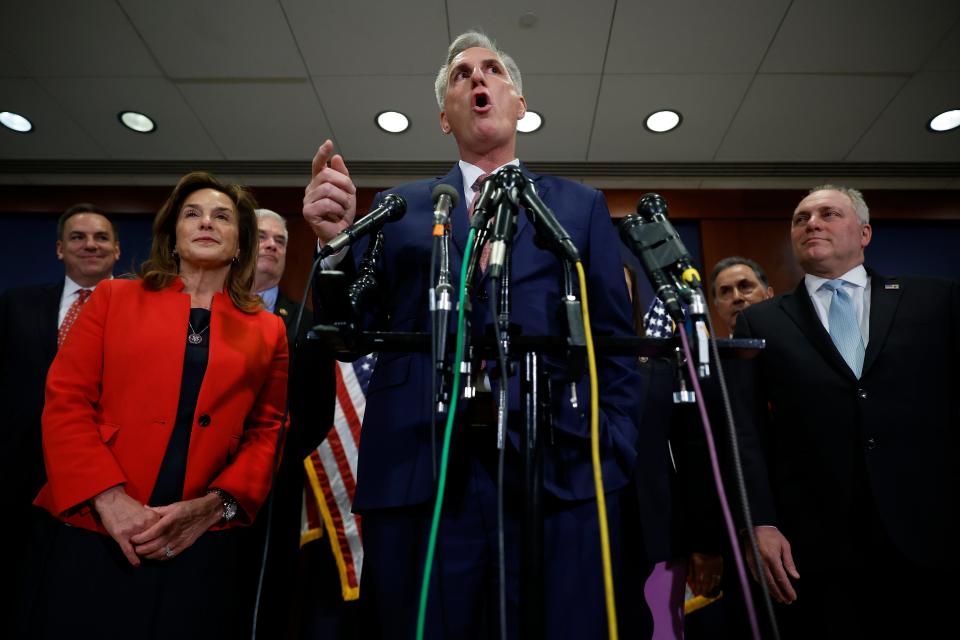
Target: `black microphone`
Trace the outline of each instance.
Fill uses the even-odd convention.
[[[320,251],[320,257],[325,258],[352,244],[359,239],[388,222],[399,220],[406,213],[406,203],[404,198],[395,194],[388,194],[383,199],[380,204],[361,219],[342,231],[323,247]]]
[[[496,180],[493,176],[489,176],[483,181],[479,195],[476,200],[471,216],[471,228],[476,229],[478,232],[486,229],[489,218],[495,212],[495,208],[502,196],[503,192]]]
[[[449,184],[440,183],[433,189],[431,197],[434,204],[434,224],[446,224],[449,218],[449,214],[450,210],[456,207],[459,201],[459,192]]]
[[[644,194],[637,205],[641,215],[632,214],[625,217],[619,225],[619,233],[624,244],[638,257],[657,296],[663,303],[672,320],[678,324],[683,322],[684,313],[680,303],[677,287],[681,282],[673,276],[672,269],[679,256],[689,256],[677,233],[666,219],[665,214],[667,208],[664,200],[658,194]]]
[[[520,190],[520,202],[525,208],[528,217],[539,235],[552,249],[556,253],[573,263],[580,261],[579,253],[577,248],[566,231],[556,218],[555,214],[542,200],[536,192],[535,185],[522,174],[523,184]]]
[[[490,277],[498,278],[506,258],[507,247],[512,240],[515,229],[515,218],[518,213],[519,201],[519,190],[525,177],[516,166],[507,166],[500,169],[494,177],[503,193],[497,206],[492,235],[490,239],[492,243],[487,267]]]
[[[641,196],[637,206],[637,212],[646,224],[641,234],[648,251],[657,268],[664,270],[671,276],[677,286],[685,285],[694,288],[701,288],[701,279],[699,273],[693,265],[692,259],[677,232],[668,219],[668,208],[664,199],[657,193],[648,193]]]

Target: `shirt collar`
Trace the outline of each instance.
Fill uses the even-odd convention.
[[[458,164],[463,177],[463,192],[468,201],[472,199],[472,187],[477,178],[484,174],[484,170],[463,160],[459,160]],[[519,159],[516,158],[511,161],[494,170],[494,172],[505,166],[519,166]]]
[[[863,265],[860,264],[837,278],[857,287],[864,289],[868,282],[868,275]],[[809,294],[812,295],[820,289],[824,283],[832,280],[806,273],[804,281]]]
[[[65,299],[77,293],[81,289],[85,289],[94,290],[97,285],[86,287],[80,285],[74,281],[68,276],[65,275],[63,297]],[[106,279],[113,279],[112,275]]]
[[[277,285],[259,293],[267,310],[274,314],[275,311],[276,303],[278,298],[279,286]]]

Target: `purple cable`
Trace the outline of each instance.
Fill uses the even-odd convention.
[[[701,417],[710,458],[712,471],[735,561],[754,640],[760,640],[760,633],[755,608],[750,594],[750,590],[742,555],[739,546],[724,486],[720,475],[718,458],[710,424],[696,372],[694,368],[692,353],[690,349],[686,332],[683,324],[679,322],[678,327],[689,372]]]

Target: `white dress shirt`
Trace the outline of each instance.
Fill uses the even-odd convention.
[[[855,267],[838,278],[844,281],[844,290],[851,296],[863,340],[864,348],[868,344],[871,280],[862,264]],[[815,309],[822,324],[829,334],[829,308],[832,300],[833,292],[827,289],[821,289],[822,285],[830,280],[806,273],[804,280],[805,286],[814,304]]]

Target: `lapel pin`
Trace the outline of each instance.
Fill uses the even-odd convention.
[[[900,287],[899,283],[885,283],[883,287],[887,290],[898,290],[901,288]]]
[[[288,312],[286,308],[281,308],[277,310],[277,314],[283,317],[284,317],[288,316]]]

